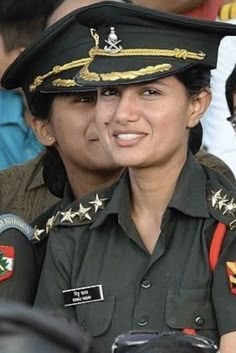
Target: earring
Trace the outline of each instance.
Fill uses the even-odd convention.
[[[52,139],[51,135],[50,137],[49,135],[48,140],[51,141]]]

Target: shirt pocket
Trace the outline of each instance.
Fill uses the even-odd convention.
[[[217,330],[216,321],[215,315],[211,299],[211,289],[184,289],[186,290],[181,290],[177,293],[169,292],[167,297],[166,314],[166,322],[168,326],[174,329],[180,329],[189,328],[197,330],[201,330],[205,331],[212,330]]]
[[[76,308],[77,318],[80,325],[93,337],[98,337],[104,335],[108,331],[111,326],[115,303],[115,296],[106,296],[103,302],[102,301],[91,303],[77,305]]]

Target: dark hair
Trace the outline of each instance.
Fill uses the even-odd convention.
[[[56,5],[57,0],[10,0],[0,0],[0,33],[2,37],[6,51],[10,51],[17,48],[22,47],[26,47],[35,39],[36,39],[43,30],[45,26],[47,17],[50,15]]]
[[[29,20],[13,21],[0,21],[0,33],[2,37],[4,45],[5,50],[8,52],[17,48],[22,47],[27,47],[32,41],[38,37],[43,30],[45,25],[45,20],[42,18],[34,18]]]
[[[63,162],[56,148],[52,146],[53,147],[47,147],[46,152],[43,163],[43,178],[46,185],[50,192],[55,196],[61,198],[63,197],[64,189],[68,179],[65,167]],[[38,93],[31,102],[30,109],[32,113],[37,119],[42,120],[49,120],[51,113],[51,109],[54,98],[61,93],[53,94],[42,94]]]
[[[228,107],[230,111],[231,115],[233,115],[234,111],[233,96],[235,92],[236,94],[236,65],[226,81],[225,89],[225,93],[228,106]]]
[[[210,86],[210,81],[211,75],[209,69],[199,66],[195,66],[188,69],[178,73],[175,76],[185,87],[187,94],[191,97],[199,93],[203,89]],[[190,130],[189,138],[188,143],[189,148],[194,156],[200,149],[202,144],[203,130],[200,121],[195,127]]]
[[[199,65],[196,65],[180,72],[175,75],[178,80],[184,85],[186,90],[190,97],[193,96],[198,93],[203,89],[207,87],[210,87],[210,82],[211,76],[210,69],[208,69]]]

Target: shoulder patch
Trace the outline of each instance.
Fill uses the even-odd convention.
[[[27,239],[30,240],[32,239],[33,233],[33,228],[28,224],[21,218],[18,216],[11,214],[3,214],[1,215],[0,216],[0,235],[5,231],[13,228],[18,230],[23,234],[24,234]]]
[[[0,246],[0,282],[10,278],[13,274],[14,263],[15,253],[14,247],[10,246]]]
[[[216,219],[226,225],[232,230],[236,229],[236,196],[234,192],[226,190],[225,188],[217,184],[212,184],[208,189],[207,196],[209,211]]]

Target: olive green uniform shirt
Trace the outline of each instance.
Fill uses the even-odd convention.
[[[3,212],[12,213],[19,216],[29,223],[31,222],[44,211],[57,202],[59,199],[52,195],[49,191],[43,180],[42,172],[43,168],[44,151],[35,158],[23,164],[16,165],[4,170],[0,171],[0,208]]]
[[[51,309],[60,310],[64,315],[76,318],[82,327],[94,337],[97,348],[102,352],[109,352],[113,339],[119,334],[138,329],[162,331],[167,330],[181,330],[185,328],[194,328],[200,334],[218,339],[220,335],[236,330],[236,297],[231,293],[226,268],[226,261],[236,262],[236,231],[228,229],[215,273],[211,272],[208,261],[208,250],[212,235],[219,220],[231,219],[231,215],[223,213],[215,208],[216,204],[211,196],[221,189],[226,190],[231,187],[224,178],[213,173],[207,173],[190,154],[177,182],[175,191],[162,220],[160,237],[151,256],[147,251],[130,216],[131,201],[128,174],[124,176],[116,187],[109,188],[98,193],[91,194],[69,205],[67,214],[64,212],[58,215],[49,237],[48,248],[36,299],[36,306]],[[81,288],[95,285],[102,285],[104,300],[64,307],[63,290]],[[96,206],[96,196],[103,202]],[[105,209],[100,205],[106,202]]]

